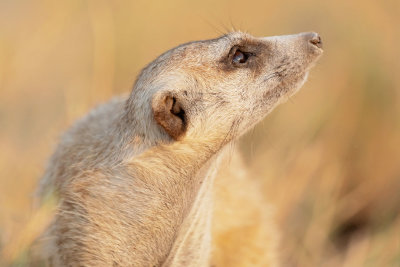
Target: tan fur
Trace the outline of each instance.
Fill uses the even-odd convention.
[[[95,109],[77,123],[65,134],[51,159],[39,189],[40,196],[52,190],[59,196],[59,205],[53,221],[42,238],[44,258],[54,266],[208,266],[275,266],[275,232],[266,207],[254,181],[245,178],[239,157],[233,153],[231,159],[239,170],[220,175],[214,183],[220,162],[229,161],[231,144],[263,118],[277,105],[296,92],[305,81],[309,69],[323,51],[315,43],[316,35],[312,33],[278,37],[256,38],[244,33],[236,32],[215,39],[184,44],[163,54],[145,68],[139,76],[130,97],[117,98]],[[237,49],[250,55],[245,65],[234,65],[232,56]],[[249,203],[244,211],[243,202]]]
[[[253,180],[247,175],[245,166],[239,153],[234,153],[231,157],[227,158],[222,162],[220,171],[217,175],[214,186],[214,213],[212,226],[213,242],[213,266],[277,266],[278,259],[277,250],[279,235],[272,219],[272,208],[270,208],[261,193],[257,181]]]

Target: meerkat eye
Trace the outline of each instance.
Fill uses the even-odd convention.
[[[234,53],[232,61],[237,64],[242,64],[246,62],[248,58],[248,56],[240,50],[239,49]]]
[[[253,55],[250,53],[241,51],[240,49],[237,49],[233,55],[232,59],[232,63],[236,65],[240,65],[246,63],[251,55]]]

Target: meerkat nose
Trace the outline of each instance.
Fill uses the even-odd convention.
[[[321,37],[319,36],[320,35],[314,32],[311,32],[306,35],[306,37],[311,44],[317,47],[322,49],[323,46]]]

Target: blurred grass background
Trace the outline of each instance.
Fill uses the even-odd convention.
[[[241,146],[252,175],[261,181],[266,196],[275,207],[277,223],[282,232],[280,251],[284,266],[400,266],[400,0],[370,1],[320,1],[316,0],[296,1],[283,0],[215,1],[208,0],[198,1],[173,0],[169,1],[106,1],[102,0],[80,1],[24,1],[0,0],[0,266],[24,265],[27,245],[46,223],[45,210],[32,213],[32,194],[61,132],[95,105],[105,101],[114,95],[129,91],[139,70],[165,50],[187,41],[212,38],[234,28],[247,31],[257,36],[280,35],[312,30],[320,33],[324,42],[325,54],[311,73],[309,80],[300,92],[287,103],[276,109],[266,120],[242,139]]]

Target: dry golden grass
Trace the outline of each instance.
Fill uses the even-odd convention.
[[[325,54],[310,76],[309,81],[299,94],[286,104],[278,108],[259,126],[245,137],[241,144],[251,173],[262,181],[265,193],[275,207],[277,220],[282,232],[281,252],[284,266],[400,266],[400,103],[400,4],[399,0],[373,1],[316,1],[260,0],[238,1],[108,1],[101,0],[81,1],[4,1],[0,2],[0,248],[0,265],[25,265],[28,244],[46,223],[47,208],[36,213],[32,212],[32,193],[60,133],[77,118],[83,115],[93,106],[117,94],[129,91],[139,70],[164,50],[187,41],[214,37],[234,27],[248,31],[255,35],[272,35],[314,30],[322,34],[325,45]]]

